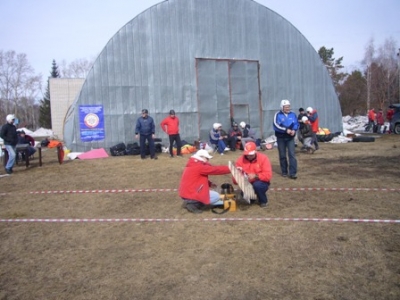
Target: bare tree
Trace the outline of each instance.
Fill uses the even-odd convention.
[[[82,59],[77,59],[68,64],[65,60],[62,60],[60,66],[60,73],[61,77],[66,78],[86,78],[92,66],[93,66],[94,60],[89,60],[84,58]]]
[[[367,45],[363,63],[365,67],[365,72],[367,80],[367,110],[371,107],[381,108],[383,109],[395,101],[397,94],[396,79],[397,81],[396,75],[398,71],[398,66],[396,62],[396,52],[397,46],[395,40],[392,38],[387,38],[381,46],[376,49],[372,38]]]
[[[31,105],[41,92],[41,75],[35,75],[33,69],[29,63],[26,54],[22,53],[18,54],[14,51],[6,51],[0,50],[0,99],[4,108],[0,113],[0,118],[4,119],[6,114],[13,113],[18,116],[20,112],[22,117],[26,117],[23,113],[30,110],[26,107],[27,103],[24,99],[28,99]]]

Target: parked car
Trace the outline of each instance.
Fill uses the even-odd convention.
[[[390,125],[393,133],[398,134],[400,134],[400,104],[393,104],[388,107],[395,109],[394,110],[394,114]]]

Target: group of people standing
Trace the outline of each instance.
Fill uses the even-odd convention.
[[[384,125],[385,121],[385,119],[383,111],[380,107],[377,113],[374,108],[371,108],[368,112],[367,116],[368,118],[368,122],[365,127],[365,131],[370,131],[372,128],[372,132],[377,133],[386,133],[386,126]],[[390,123],[393,117],[394,113],[394,109],[390,108],[387,110],[386,117],[387,121]],[[389,128],[389,133],[391,132],[391,128]]]

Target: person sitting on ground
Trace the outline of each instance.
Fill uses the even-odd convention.
[[[255,194],[256,194],[261,208],[266,208],[268,204],[268,199],[266,193],[269,187],[272,176],[272,167],[268,157],[265,155],[256,151],[257,147],[254,142],[248,142],[245,146],[243,153],[243,155],[238,158],[235,164],[236,168],[243,171],[247,177],[248,181],[252,184]],[[237,184],[234,178],[233,179],[234,184]],[[255,201],[257,199],[251,199]]]
[[[210,143],[215,146],[218,153],[220,153],[220,155],[224,155],[224,151],[229,151],[231,149],[227,147],[224,141],[224,136],[221,135],[222,124],[218,123],[214,123],[213,126],[214,127],[210,130],[209,137]]]
[[[221,126],[220,133],[220,134],[223,138],[224,143],[226,146],[227,149],[228,147],[231,151],[235,151],[236,150],[235,147],[236,147],[235,143],[235,139],[229,135],[226,131],[222,129],[222,127]]]
[[[308,116],[303,116],[301,120],[300,121],[299,134],[301,137],[303,141],[303,144],[308,153],[312,154],[316,151],[315,150],[312,146],[312,144],[313,132],[309,121],[307,117]]]
[[[26,135],[24,130],[22,130],[17,132],[18,134],[18,144],[29,144],[28,149],[29,158],[32,154],[33,156],[36,151],[35,145],[35,141],[30,135]],[[22,153],[22,159],[25,160],[25,153]]]
[[[216,188],[216,185],[211,182],[208,177],[210,175],[219,175],[230,174],[229,166],[214,166],[209,163],[209,159],[213,158],[206,150],[202,149],[196,152],[193,156],[191,156],[186,165],[183,172],[179,188],[179,195],[184,202],[182,206],[190,212],[197,214],[202,213],[202,209],[207,205],[223,205],[223,202],[220,198],[220,194],[216,191],[210,189],[209,187]]]
[[[233,122],[232,126],[229,130],[228,134],[231,138],[231,143],[230,145],[231,151],[236,151],[236,145],[238,141],[241,141],[242,135],[242,133],[237,123],[235,122]]]
[[[240,126],[242,130],[242,136],[241,140],[243,149],[245,148],[245,144],[248,142],[256,142],[256,134],[255,130],[251,128],[250,124],[246,124],[243,120],[240,124]]]

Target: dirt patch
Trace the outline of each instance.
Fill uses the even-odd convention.
[[[238,202],[238,210],[221,216],[206,211],[199,215],[194,215],[181,208],[181,202],[176,191],[187,157],[171,159],[167,154],[160,155],[158,160],[141,160],[136,155],[84,161],[75,160],[59,165],[53,148],[43,150],[43,166],[39,167],[36,157],[29,169],[19,164],[12,176],[0,178],[0,219],[44,218],[49,219],[108,219],[161,219],[157,222],[94,222],[60,223],[29,222],[25,223],[0,222],[0,299],[295,299],[400,299],[400,223],[329,222],[268,220],[264,218],[349,218],[389,220],[400,220],[400,168],[400,136],[384,135],[373,143],[321,144],[321,149],[311,156],[297,150],[299,179],[291,180],[280,176],[277,149],[265,151],[273,164],[274,176],[268,196],[271,205],[266,209]],[[212,158],[212,164],[226,164],[230,160],[235,161],[241,152],[234,152]],[[368,191],[346,190],[292,190],[305,187],[312,188],[368,188]],[[219,185],[231,180],[230,176],[215,176],[210,179]],[[138,192],[139,189],[158,189],[152,192]],[[385,191],[393,187],[398,191]],[[236,218],[230,221],[221,218]]]

